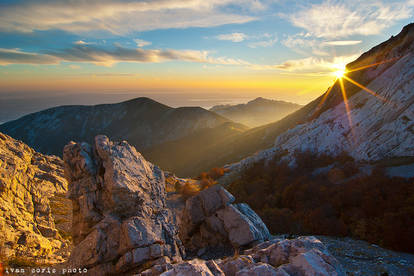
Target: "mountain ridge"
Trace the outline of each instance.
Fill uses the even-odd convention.
[[[209,109],[209,110],[226,117],[232,120],[246,125],[251,127],[255,127],[266,124],[272,122],[277,121],[287,115],[295,111],[301,107],[301,105],[284,101],[276,100],[266,99],[262,97],[258,97],[252,100],[251,100],[244,104],[240,104],[232,105],[228,104],[224,105],[216,105]]]
[[[65,144],[71,140],[81,140],[90,141],[95,135],[104,133],[119,139],[127,139],[140,149],[148,148],[157,144],[184,137],[200,129],[212,128],[231,121],[226,118],[199,107],[189,107],[173,108],[145,97],[141,97],[119,103],[82,106],[78,105],[62,106],[51,108],[24,116],[18,119],[0,125],[2,131],[22,140],[40,152],[61,155],[61,150]]]

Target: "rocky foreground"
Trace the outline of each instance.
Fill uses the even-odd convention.
[[[31,275],[31,267],[50,267],[53,263],[65,262],[60,265],[52,265],[58,275],[69,268],[84,268],[88,270],[87,275],[321,275],[348,275],[411,275],[414,271],[414,256],[386,250],[368,243],[347,238],[303,237],[288,239],[284,236],[272,237],[259,217],[245,204],[234,204],[234,197],[219,185],[213,186],[186,200],[178,193],[166,194],[165,187],[173,186],[174,179],[184,184],[188,179],[177,179],[148,162],[126,142],[113,143],[103,136],[97,137],[94,147],[83,143],[72,143],[65,148],[66,176],[70,181],[69,194],[74,204],[66,198],[67,182],[64,178],[64,162],[57,157],[39,154],[25,144],[6,135],[0,133],[0,258],[8,272],[13,274],[11,268],[22,267]],[[72,229],[75,247],[68,261],[72,240]],[[72,210],[74,215],[72,228]]]
[[[74,246],[70,259],[65,266],[87,268],[90,275],[292,275],[345,275],[341,266],[320,241],[313,237],[300,237],[296,239],[272,239],[266,226],[253,210],[245,204],[233,204],[234,197],[220,186],[213,186],[188,199],[182,208],[168,208],[164,171],[145,160],[142,155],[126,142],[114,143],[105,136],[96,136],[94,146],[83,143],[71,143],[64,148],[65,176],[69,182],[69,195],[73,204],[73,226],[72,230]]]
[[[66,207],[70,202],[65,201],[63,209],[60,205],[65,199],[59,195],[66,194],[67,188],[67,183],[64,177],[62,160],[54,156],[47,156],[36,152],[25,144],[6,135],[0,133],[0,261],[16,262],[22,258],[35,262],[48,263],[62,262],[69,254],[68,250],[70,242],[63,237],[63,230],[67,225],[64,220]],[[68,220],[70,224],[70,208],[69,206]],[[55,220],[60,216],[60,221]]]

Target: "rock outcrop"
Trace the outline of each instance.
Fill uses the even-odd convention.
[[[63,176],[63,161],[55,156],[47,156],[36,152],[27,145],[0,132],[0,257],[10,261],[16,258],[28,259],[45,263],[52,263],[63,261],[66,256],[65,250],[70,243],[61,236],[56,226],[53,214],[55,206],[50,203],[50,199],[56,195],[66,194],[67,183]],[[63,203],[55,198],[55,202]]]
[[[72,142],[64,148],[65,176],[69,182],[69,196],[73,202],[73,223],[72,227],[74,248],[67,265],[71,267],[80,267],[88,269],[89,275],[164,275],[319,275],[342,275],[339,264],[331,257],[322,243],[312,237],[293,240],[276,239],[269,241],[270,235],[264,223],[250,207],[245,204],[233,204],[234,198],[230,193],[220,186],[213,186],[188,199],[182,208],[175,208],[168,207],[164,172],[156,166],[146,161],[143,156],[125,141],[118,143],[111,142],[106,136],[96,136],[94,146],[83,143]],[[191,259],[195,254],[203,259]],[[237,253],[246,250],[242,256]]]
[[[224,255],[234,248],[238,249],[250,245],[255,242],[261,242],[269,239],[270,235],[266,226],[257,214],[246,204],[230,204],[234,201],[234,197],[220,185],[215,185],[188,199],[183,212],[183,218],[180,227],[180,236],[188,252],[201,256],[206,255],[212,257],[217,257],[219,247]]]
[[[174,218],[166,205],[165,179],[163,172],[156,166],[148,162],[131,146],[127,142],[113,143],[105,136],[97,136],[93,148],[85,143],[71,143],[64,147],[65,175],[69,182],[69,195],[73,203],[73,239],[75,247],[68,262],[75,267],[84,267],[96,275],[119,274],[130,272],[138,269],[145,264],[162,262],[165,258],[168,262],[180,260],[183,254],[181,243],[177,235],[178,230]]]

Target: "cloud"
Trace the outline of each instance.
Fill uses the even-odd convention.
[[[256,39],[259,41],[255,41],[248,44],[248,47],[253,48],[266,47],[270,47],[274,45],[278,40],[277,36],[266,33],[263,34],[258,36],[253,37],[251,37]]]
[[[126,0],[121,1],[109,0],[91,0],[87,1],[77,0],[72,1],[60,0],[34,0],[18,2],[13,4],[2,4],[0,11],[0,31],[31,32],[35,30],[46,30],[57,29],[77,33],[89,33],[93,31],[105,31],[116,34],[125,34],[136,31],[145,31],[158,29],[219,26],[225,24],[239,24],[248,22],[257,19],[251,16],[239,13],[235,8],[232,12],[231,6],[236,6],[243,9],[256,9],[260,6],[258,1],[236,0],[211,0],[207,1],[195,0],[166,0],[138,1]]]
[[[236,43],[248,40],[252,42],[250,42],[246,45],[251,48],[266,47],[270,47],[274,45],[278,40],[277,36],[267,33],[256,35],[248,35],[244,33],[236,32],[228,34],[222,34],[215,37],[217,39],[222,40],[231,41]]]
[[[318,44],[317,40],[313,39],[310,39],[306,38],[304,34],[302,33],[294,35],[289,35],[286,39],[282,40],[282,44],[289,48],[299,48],[314,47]]]
[[[343,46],[354,45],[362,43],[362,41],[360,40],[338,40],[334,41],[327,41],[323,42],[324,45],[335,46]]]
[[[24,52],[19,49],[8,49],[0,48],[0,65],[19,64],[58,64],[59,62],[58,58],[50,55],[40,54],[36,53]]]
[[[358,54],[355,55],[341,56],[330,58],[326,58],[310,57],[302,59],[298,59],[288,60],[280,64],[274,66],[275,69],[291,72],[302,73],[317,73],[322,74],[331,73],[334,69],[341,65],[345,65],[350,62],[356,59],[360,55]]]
[[[372,35],[379,34],[386,28],[392,25],[398,20],[410,18],[413,13],[413,1],[407,2],[394,2],[390,1],[386,2],[376,1],[378,2],[364,1],[333,1],[327,0],[320,4],[314,4],[292,14],[285,16],[292,24],[305,30],[312,36],[320,38],[334,38],[347,37],[353,35]]]
[[[105,49],[93,46],[75,45],[73,47],[61,50],[48,51],[42,54],[25,52],[17,49],[0,49],[0,65],[19,64],[57,64],[61,62],[68,62],[91,63],[103,66],[111,66],[116,63],[123,62],[156,63],[170,61],[180,61],[215,64],[228,65],[248,65],[248,62],[240,59],[235,59],[223,57],[212,57],[208,51],[188,50],[164,50],[152,49],[130,48],[125,48],[121,46],[116,46],[112,49]]]
[[[243,33],[235,32],[236,33],[224,34],[218,35],[216,38],[220,40],[223,40],[235,42],[240,42],[244,41],[247,37],[247,35]]]
[[[74,42],[74,44],[79,45],[86,45],[87,43],[81,40]]]
[[[86,42],[83,40],[79,40],[77,41],[76,41],[72,44],[79,45],[93,45],[97,43],[95,42]]]
[[[137,45],[137,46],[141,48],[142,47],[144,47],[152,44],[152,42],[147,41],[140,39],[134,39],[134,41]]]
[[[334,46],[344,46],[357,45],[363,42],[360,40],[326,40],[323,38],[316,38],[311,36],[306,33],[300,33],[293,35],[289,35],[281,41],[282,45],[283,45],[298,53],[302,55],[307,56],[311,54],[318,56],[329,56],[329,47]]]
[[[299,33],[294,35],[289,35],[281,41],[281,44],[300,54],[304,56],[308,56],[311,54],[318,56],[328,56],[329,54],[325,50],[326,45],[319,39],[312,38],[306,34],[302,33]]]
[[[222,57],[212,57],[208,51],[186,50],[167,50],[132,48],[124,48],[119,46],[109,50],[91,46],[76,45],[71,48],[58,51],[51,51],[41,54],[24,52],[17,49],[4,49],[0,48],[0,65],[19,64],[56,64],[63,62],[92,63],[101,66],[109,66],[121,62],[156,63],[172,61],[180,61],[218,65],[239,66],[253,70],[276,70],[295,74],[322,75],[331,74],[334,68],[342,64],[346,64],[356,59],[359,55],[342,56],[330,58],[309,57],[302,59],[296,59],[288,60],[280,64],[254,64],[241,59]],[[77,65],[69,65],[70,68],[75,69],[80,67]]]

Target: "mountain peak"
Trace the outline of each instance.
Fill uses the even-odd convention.
[[[268,102],[272,102],[275,100],[266,99],[262,97],[258,97],[248,102],[247,104],[256,103]]]

